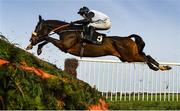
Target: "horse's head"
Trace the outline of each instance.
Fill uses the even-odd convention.
[[[45,39],[46,35],[47,37],[49,33],[49,30],[46,25],[45,23],[45,19],[44,21],[40,15],[39,18],[39,22],[38,22],[34,31],[34,33],[33,31],[30,39],[30,43],[31,41],[30,45],[28,45],[27,49],[26,47],[27,50],[32,49],[33,46],[41,42]]]

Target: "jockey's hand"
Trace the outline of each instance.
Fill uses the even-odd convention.
[[[83,23],[90,23],[91,21],[91,19],[85,19],[84,18]]]
[[[81,19],[83,20],[74,21],[73,24],[85,24],[90,23],[88,19]]]

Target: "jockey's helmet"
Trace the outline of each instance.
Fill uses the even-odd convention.
[[[80,8],[78,14],[82,15],[83,14],[88,13],[90,11],[89,8],[84,6],[85,7]]]

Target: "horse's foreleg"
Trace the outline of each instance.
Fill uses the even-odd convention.
[[[38,45],[37,53],[39,56],[42,52],[42,47],[48,43],[48,41],[44,41],[44,42]]]
[[[67,50],[64,45],[62,40],[60,40],[50,37],[46,38],[45,40],[51,43],[57,47],[61,50],[65,52],[66,54]]]

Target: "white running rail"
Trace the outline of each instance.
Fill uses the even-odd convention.
[[[128,101],[132,100],[153,101],[153,100],[158,101],[180,101],[180,63],[172,63],[160,62],[160,64],[169,65],[173,68],[172,69],[168,71],[156,71],[150,70],[146,64],[144,63],[123,63],[119,61],[111,60],[106,60],[86,59],[79,59],[79,66],[77,70],[78,74],[78,78],[88,83],[93,87],[97,87],[97,90],[101,91],[104,96],[108,99],[112,100],[113,101]]]

